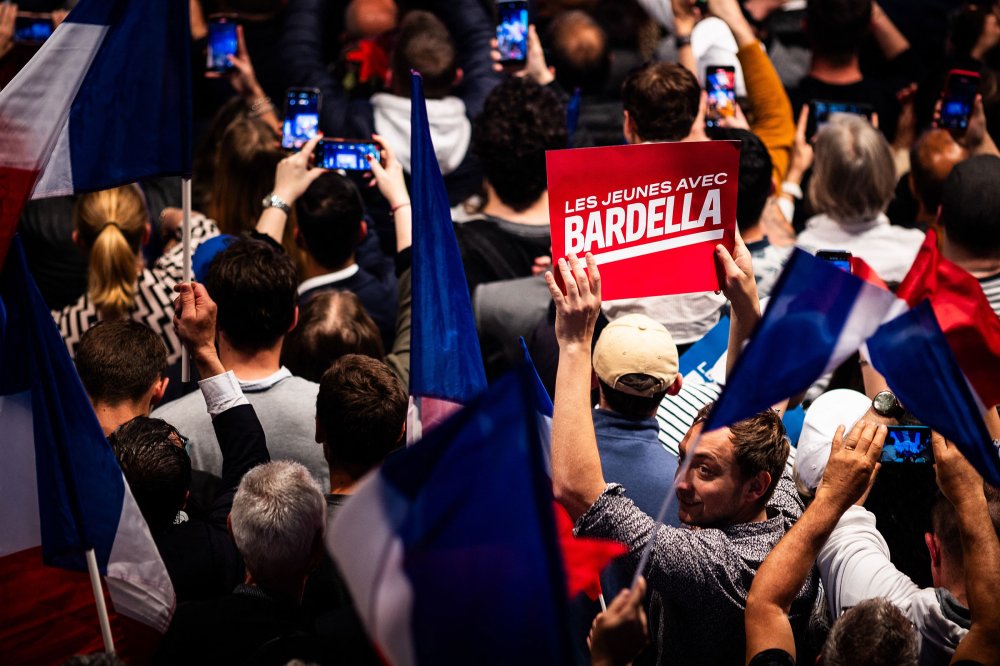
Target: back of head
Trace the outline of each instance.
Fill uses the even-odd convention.
[[[635,131],[642,141],[678,141],[687,137],[698,114],[702,89],[693,74],[679,64],[664,62],[651,62],[632,72],[625,79],[622,89],[623,105],[634,125]]]
[[[456,81],[457,71],[457,59],[455,47],[446,26],[438,17],[428,11],[416,10],[405,14],[400,24],[396,43],[391,56],[391,67],[394,91],[407,97],[411,91],[411,69],[421,74],[425,96],[429,99],[439,99],[448,95]]]
[[[627,418],[640,419],[651,417],[666,394],[674,384],[678,374],[678,350],[668,330],[661,324],[642,314],[629,314],[614,320],[604,328],[594,347],[593,364],[604,400],[613,411]]]
[[[217,319],[218,329],[233,347],[243,352],[251,353],[273,347],[292,327],[295,316],[298,280],[293,263],[285,254],[267,242],[253,239],[237,239],[211,261],[205,283],[206,288],[218,307]]]
[[[868,0],[808,0],[806,12],[807,33],[815,56],[821,56],[838,64],[846,64],[858,52],[869,29],[872,11],[872,3]]]
[[[836,114],[817,134],[814,146],[815,160],[809,193],[814,209],[844,223],[873,219],[886,209],[894,193],[896,185],[895,167],[889,146],[882,134],[863,118],[848,114]]]
[[[611,63],[609,50],[605,33],[598,23],[586,12],[578,10],[571,10],[558,15],[552,22],[549,30],[551,38],[551,64],[555,67],[557,79],[565,90],[570,91],[579,88],[583,94],[593,95],[603,92],[609,75]]]
[[[180,435],[174,427],[160,419],[139,416],[122,425],[109,435],[109,441],[132,493],[153,535],[172,524],[177,512],[183,508],[191,482],[191,464]]]
[[[138,255],[149,219],[142,193],[136,186],[131,185],[81,195],[74,208],[74,223],[80,241],[89,251],[88,276],[88,295],[105,319],[123,317],[134,305],[137,279],[139,271]]]
[[[770,499],[784,471],[790,449],[790,444],[781,417],[778,412],[772,409],[768,409],[728,426],[735,458],[744,479],[750,479],[763,471],[769,472],[771,481],[769,487],[758,503],[763,507]],[[704,423],[715,403],[713,402],[702,407],[695,419],[694,424]]]
[[[882,598],[874,598],[862,602],[846,611],[834,624],[822,651],[822,666],[917,666],[919,655],[919,644],[916,631],[909,619],[893,604]]]
[[[240,117],[231,123],[223,134],[218,150],[214,171],[213,189],[209,214],[217,223],[222,233],[236,235],[253,229],[263,209],[262,202],[265,195],[273,189],[276,165],[284,156],[279,147],[279,137],[273,129],[260,118]]]
[[[361,238],[361,225],[365,214],[362,199],[354,183],[346,177],[333,171],[322,175],[314,181],[296,203],[297,223],[307,252],[318,264],[330,270],[339,269],[352,257]]]
[[[957,514],[953,505],[939,491],[931,511],[931,528],[939,543],[942,553],[942,558],[957,566],[957,571],[962,571],[963,553]],[[995,532],[1000,538],[1000,492],[988,485],[984,485],[992,525]]]
[[[741,129],[716,127],[707,129],[708,137],[713,140],[741,141],[739,168],[737,208],[737,222],[740,230],[744,231],[753,227],[757,224],[772,190],[773,165],[769,152],[761,140],[750,131]]]
[[[946,179],[942,189],[939,222],[949,241],[977,257],[994,257],[1000,255],[1000,158],[988,154],[971,158],[956,165]]]
[[[255,467],[244,475],[233,500],[230,516],[231,532],[236,545],[256,583],[265,590],[275,584],[307,573],[313,563],[325,526],[325,502],[321,488],[302,464],[286,460],[277,460]]]
[[[322,377],[317,399],[317,425],[325,436],[324,449],[330,468],[344,471],[356,480],[380,464],[389,453],[400,446],[408,403],[407,394],[401,382],[385,363],[365,356],[350,354],[335,361]]]
[[[356,295],[347,291],[325,291],[312,296],[301,305],[298,324],[286,338],[282,350],[282,362],[293,374],[318,383],[325,372],[335,360],[348,354],[358,354],[381,360],[384,356],[384,352],[380,332]]]
[[[86,331],[80,340],[74,360],[78,374],[92,402],[116,405],[126,402],[136,402],[143,398],[161,377],[167,365],[166,349],[162,339],[147,326],[130,319],[100,322]]]
[[[486,100],[483,110],[476,120],[473,129],[473,148],[482,163],[485,176],[503,202],[516,210],[524,210],[537,201],[547,188],[545,151],[566,148],[568,139],[565,121],[565,107],[555,93],[525,77],[508,79],[492,91]]]
[[[910,152],[910,176],[915,196],[928,214],[936,214],[940,204],[943,185],[954,166],[968,157],[967,151],[958,144],[946,129],[932,129],[921,135],[913,145]]]

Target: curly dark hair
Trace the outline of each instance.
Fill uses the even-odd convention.
[[[809,0],[806,9],[806,31],[814,54],[819,54],[839,63],[847,62],[859,50],[869,30],[872,13],[872,2],[868,0]]]
[[[685,68],[675,63],[661,62],[651,62],[631,72],[622,84],[622,100],[624,108],[628,113],[636,132],[643,141],[678,141],[684,139],[690,132],[699,110],[701,88],[695,76]]]
[[[545,154],[547,150],[567,148],[568,140],[565,105],[555,93],[526,78],[511,78],[494,89],[486,100],[483,110],[476,120],[473,130],[473,150],[482,163],[485,176],[503,202],[518,211],[526,209],[538,199],[547,188]]]

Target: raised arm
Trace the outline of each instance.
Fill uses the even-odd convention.
[[[753,271],[751,255],[736,228],[734,249],[732,254],[721,244],[716,247],[715,257],[716,269],[721,290],[731,304],[731,320],[727,364],[727,375],[731,372],[743,348],[761,317],[760,303]]]
[[[560,260],[557,267],[566,287],[563,293],[551,272],[546,273],[546,281],[556,307],[555,332],[559,348],[552,433],[552,471],[554,494],[575,521],[594,503],[606,487],[601,465],[591,411],[590,396],[592,366],[591,352],[595,323],[600,312],[601,300],[600,273],[591,254],[586,257],[586,272],[574,253]]]
[[[274,188],[272,194],[288,207],[293,207],[297,199],[305,193],[311,183],[327,170],[309,166],[311,157],[322,137],[318,135],[306,143],[300,151],[282,159],[276,167]],[[281,245],[289,214],[275,205],[263,210],[256,226],[257,232],[268,236]]]
[[[1000,663],[1000,557],[1000,542],[994,529],[983,487],[983,479],[967,461],[953,444],[934,432],[932,440],[937,481],[942,492],[955,508],[961,540],[966,583],[966,592],[972,623],[968,633],[959,644],[952,658],[952,664],[967,660],[984,664]]]
[[[434,7],[436,13],[445,24],[456,46],[459,67],[463,69],[463,78],[458,90],[460,96],[465,103],[467,117],[474,118],[481,112],[486,98],[492,89],[501,82],[502,78],[493,68],[490,45],[495,35],[494,17],[486,10],[488,3],[478,0],[437,0]]]
[[[781,650],[795,657],[795,642],[788,616],[790,607],[809,572],[820,549],[845,511],[867,495],[879,467],[878,461],[886,434],[886,427],[859,421],[845,439],[843,426],[839,427],[834,438],[829,461],[815,499],[792,528],[773,549],[759,568],[748,595],[745,618],[746,638],[746,663],[750,663],[756,655],[767,650]]]

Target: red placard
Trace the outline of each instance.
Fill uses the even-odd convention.
[[[715,246],[721,244],[731,251],[734,247],[740,141],[705,141],[648,144],[552,151],[546,153],[552,247],[554,260],[574,252],[581,257],[591,251],[600,267],[604,300],[719,290],[713,255]]]

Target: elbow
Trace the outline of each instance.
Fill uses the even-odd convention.
[[[565,508],[574,522],[590,508],[603,491],[603,484],[600,489],[592,488],[584,488],[579,484],[573,484],[564,479],[560,479],[558,475],[554,475],[553,488],[554,499]]]

